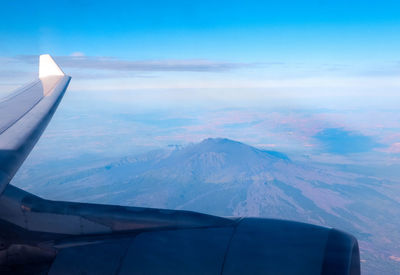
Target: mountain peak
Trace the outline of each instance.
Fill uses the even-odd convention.
[[[216,153],[221,153],[225,155],[229,158],[238,158],[244,160],[254,159],[252,160],[260,159],[281,160],[290,161],[287,155],[283,153],[275,151],[262,150],[238,141],[233,140],[226,138],[221,138],[209,138],[205,139],[199,143],[189,146],[183,149],[186,153],[202,154],[211,152]]]
[[[213,144],[218,145],[229,144],[233,146],[236,145],[244,145],[243,143],[226,138],[222,138],[218,137],[219,138],[209,138],[205,139],[198,144]]]

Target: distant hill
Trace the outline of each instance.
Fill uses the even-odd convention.
[[[209,138],[199,143],[181,147],[174,146],[167,150],[159,150],[132,157],[125,157],[113,162],[99,164],[61,173],[44,182],[38,178],[29,183],[29,189],[37,194],[55,199],[91,202],[191,210],[226,216],[256,216],[296,220],[337,228],[351,232],[357,236],[360,241],[365,270],[392,270],[398,263],[388,258],[392,256],[399,257],[400,245],[400,204],[396,196],[382,186],[380,179],[368,178],[331,168],[320,168],[304,163],[297,163],[281,152],[261,150],[237,141],[218,138]]]

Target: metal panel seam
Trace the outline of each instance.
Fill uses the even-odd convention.
[[[231,243],[235,234],[236,234],[237,228],[243,219],[242,217],[238,222],[234,224],[234,228],[228,243],[224,256],[221,268],[221,270],[220,274],[222,275],[224,271],[225,263],[230,249]]]
[[[129,249],[134,243],[135,239],[138,236],[136,235],[133,237],[132,237],[127,246],[125,249],[124,253],[123,254],[120,259],[118,266],[115,272],[115,275],[116,275],[120,274],[121,268],[128,253]]]

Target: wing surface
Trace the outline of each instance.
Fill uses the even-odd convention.
[[[70,76],[65,75],[54,61],[49,55],[41,55],[39,63],[39,79],[15,91],[12,94],[0,101],[0,195],[5,188],[34,146],[49,122],[65,92],[71,78]]]

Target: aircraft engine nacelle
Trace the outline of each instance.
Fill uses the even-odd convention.
[[[84,272],[88,274],[117,274],[147,274],[310,274],[360,274],[359,253],[357,240],[352,236],[337,230],[302,223],[280,220],[267,219],[245,218],[234,225],[225,227],[219,227],[167,230],[161,230],[139,233],[133,238],[126,239],[122,235],[119,240],[114,239],[87,246],[61,249],[51,267],[49,274],[76,274]]]

